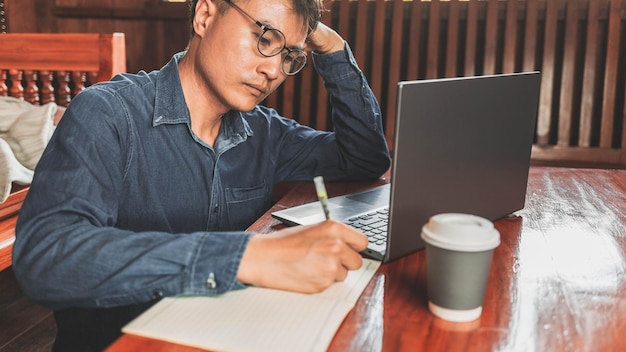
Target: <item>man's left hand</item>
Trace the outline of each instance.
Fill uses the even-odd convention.
[[[344,50],[345,46],[344,39],[333,29],[320,22],[312,33],[310,33],[307,39],[305,50],[314,51],[320,54],[325,54],[337,51]]]

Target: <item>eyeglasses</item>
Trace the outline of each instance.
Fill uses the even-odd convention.
[[[306,64],[307,59],[306,54],[303,50],[296,48],[293,49],[286,47],[286,40],[284,34],[279,30],[268,26],[255,19],[230,0],[223,0],[229,5],[236,9],[242,14],[253,21],[263,32],[259,35],[257,43],[257,48],[260,54],[266,57],[272,57],[286,51],[282,59],[281,66],[282,72],[286,75],[294,75],[303,69]]]

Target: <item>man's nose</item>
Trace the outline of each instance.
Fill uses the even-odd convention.
[[[275,79],[279,77],[282,73],[282,56],[283,55],[279,54],[271,57],[263,57],[260,65],[259,66],[260,71],[266,75],[270,79]]]

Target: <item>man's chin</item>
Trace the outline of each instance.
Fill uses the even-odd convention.
[[[247,104],[240,104],[237,109],[238,111],[247,112],[252,110],[257,106],[262,103],[265,99],[261,99],[261,100],[254,101]]]
[[[248,112],[253,110],[258,104],[255,104],[251,106],[243,106],[236,110],[243,112]]]

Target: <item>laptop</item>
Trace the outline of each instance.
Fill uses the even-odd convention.
[[[377,224],[378,239],[370,238],[370,245],[363,255],[386,262],[394,260],[423,248],[424,244],[420,236],[421,228],[433,214],[453,212],[468,213],[495,220],[524,208],[529,166],[539,100],[540,72],[519,73],[398,82],[397,107],[390,183],[353,194],[330,198],[327,203],[333,219],[349,223],[362,218],[368,225],[359,227],[366,233]],[[314,202],[274,212],[272,216],[289,225],[311,224],[325,220],[320,202]],[[378,220],[379,216],[388,216],[387,220]]]

